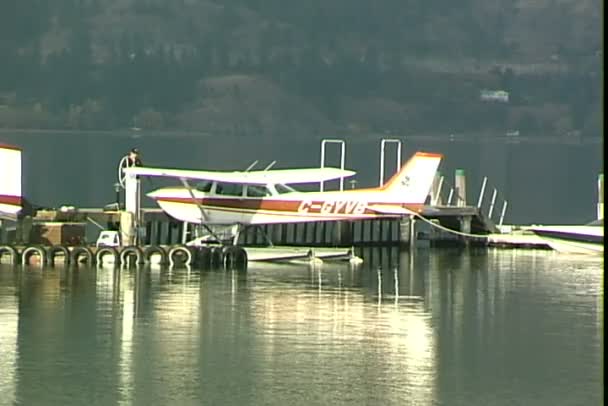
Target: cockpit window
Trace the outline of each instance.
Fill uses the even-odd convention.
[[[213,182],[207,181],[202,181],[196,184],[196,190],[203,192],[209,192],[211,189]]]
[[[251,197],[263,197],[270,196],[272,195],[270,191],[266,186],[260,185],[248,185],[246,189],[246,196]]]
[[[219,195],[234,196],[242,196],[243,192],[243,185],[235,183],[226,183],[218,182],[216,185],[215,194]]]
[[[277,193],[282,194],[287,193],[296,192],[296,190],[286,185],[281,184],[278,184],[274,185],[277,192]]]

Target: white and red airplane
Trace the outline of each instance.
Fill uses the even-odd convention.
[[[0,219],[6,219],[15,220],[22,209],[23,204],[22,189],[21,156],[21,150],[17,147],[4,144],[0,144]]]
[[[231,224],[250,225],[383,218],[410,215],[420,211],[428,196],[438,167],[442,158],[440,153],[416,152],[388,182],[381,187],[335,191],[298,191],[287,185],[320,182],[352,176],[356,172],[334,168],[314,168],[232,172],[171,169],[144,167],[128,167],[124,173],[141,176],[156,176],[180,179],[183,185],[179,187],[164,187],[147,194],[171,217],[185,222],[210,225],[217,224],[226,225]],[[187,180],[200,180],[198,184],[190,186]]]

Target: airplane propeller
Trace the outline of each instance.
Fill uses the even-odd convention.
[[[133,166],[130,160],[128,155],[126,155],[119,161],[118,170],[118,182],[123,189],[125,189],[125,182],[126,178],[125,169],[130,167]]]

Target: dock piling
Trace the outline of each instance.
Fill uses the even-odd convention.
[[[455,184],[456,202],[456,206],[463,207],[467,205],[466,198],[466,181],[465,174],[463,169],[457,169],[455,172]]]
[[[603,219],[604,207],[604,177],[602,172],[598,176],[598,193],[597,214],[597,219]]]
[[[334,223],[334,231],[335,235],[334,240],[335,245],[341,246],[345,246],[352,245],[353,243],[352,230],[351,223],[347,221],[338,221]]]
[[[460,216],[459,219],[460,228],[460,232],[468,234],[471,234],[471,226],[472,220],[471,216]],[[469,239],[465,236],[461,236],[462,241],[467,245],[468,245]]]
[[[410,249],[414,249],[416,240],[415,225],[415,221],[413,216],[403,216],[399,221],[399,235],[401,243],[406,246]]]

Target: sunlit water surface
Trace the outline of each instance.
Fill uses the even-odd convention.
[[[412,255],[391,250],[367,250],[364,265],[355,268],[345,263],[326,263],[322,265],[251,265],[246,272],[176,269],[48,268],[0,266],[0,405],[324,405],[349,404],[370,405],[598,405],[603,403],[603,258],[564,256],[548,251],[492,250],[419,250]]]

